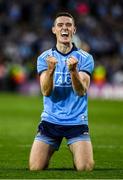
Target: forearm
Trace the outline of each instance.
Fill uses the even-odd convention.
[[[74,71],[69,72],[71,73],[72,85],[75,92],[76,90],[76,92],[79,96],[83,96],[86,92],[87,91],[87,87],[85,81],[81,79],[81,78],[78,72],[76,70]]]
[[[51,94],[53,87],[53,73],[55,72],[48,70],[44,72],[42,79],[40,78],[41,91],[44,96],[49,96]]]

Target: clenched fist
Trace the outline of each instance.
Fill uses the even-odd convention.
[[[48,56],[47,59],[48,70],[53,70],[54,72],[57,62],[56,58],[52,56]]]
[[[76,58],[72,56],[67,60],[67,64],[69,71],[74,71],[76,68],[78,62]]]

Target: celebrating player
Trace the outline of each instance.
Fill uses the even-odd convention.
[[[72,38],[75,32],[76,32],[75,21],[72,15],[66,12],[62,12],[56,15],[52,29],[53,34],[55,34],[56,38],[56,45],[55,47],[44,52],[38,57],[37,64],[37,70],[40,77],[40,81],[41,91],[44,97],[44,107],[43,111],[41,115],[41,121],[38,127],[38,132],[34,140],[30,154],[29,165],[30,170],[42,170],[48,167],[49,162],[51,157],[55,151],[59,149],[61,143],[64,136],[67,140],[67,143],[69,148],[73,155],[74,168],[79,171],[83,171],[85,170],[90,171],[94,168],[93,152],[92,145],[89,133],[88,122],[88,106],[87,102],[88,100],[87,93],[90,83],[90,77],[94,67],[94,63],[93,58],[90,54],[76,47],[74,43],[72,43]]]

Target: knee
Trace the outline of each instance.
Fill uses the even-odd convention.
[[[85,165],[85,171],[92,171],[94,168],[94,161],[90,162]]]
[[[76,170],[79,171],[92,171],[94,167],[94,161],[92,162],[88,162],[83,164],[79,164],[75,165]]]
[[[43,165],[33,164],[29,164],[29,170],[31,171],[35,171],[44,170],[49,166],[47,165]]]
[[[34,166],[29,166],[29,170],[32,171],[37,171],[42,170],[38,167]]]

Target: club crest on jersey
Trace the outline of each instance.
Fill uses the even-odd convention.
[[[82,120],[85,120],[87,118],[85,117],[87,116],[83,115],[81,116]]]
[[[55,86],[67,86],[65,87],[69,86],[67,87],[71,86],[71,78],[70,73],[69,73],[55,72],[55,76],[54,83],[55,81]]]

